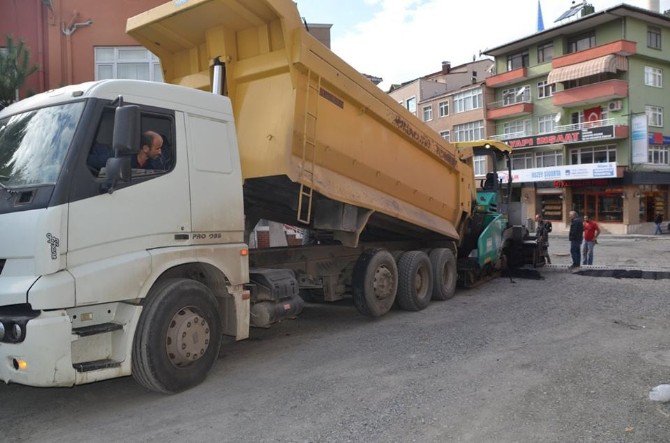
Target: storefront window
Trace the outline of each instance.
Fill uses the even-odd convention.
[[[619,222],[623,221],[623,200],[621,195],[598,195],[598,215],[597,220],[608,222]]]
[[[562,205],[562,195],[541,195],[540,200],[541,200],[542,214],[545,219],[554,221],[558,221],[562,220],[563,216]]]
[[[580,216],[587,215],[595,221],[606,222],[623,222],[623,199],[622,194],[618,193],[584,192],[586,193],[577,193],[573,194],[573,210],[577,211]]]

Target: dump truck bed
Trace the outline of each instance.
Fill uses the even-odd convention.
[[[246,191],[261,198],[271,189],[276,194],[254,204],[272,214],[274,206],[295,211],[300,198],[300,186],[309,193],[310,189],[330,199],[375,211],[379,220],[397,220],[449,239],[459,239],[458,225],[470,212],[474,189],[471,161],[459,161],[455,148],[309,34],[302,23],[295,4],[290,0],[189,0],[170,2],[128,19],[127,32],[160,58],[166,82],[211,91],[211,62],[218,57],[225,65],[225,93],[232,100]]]

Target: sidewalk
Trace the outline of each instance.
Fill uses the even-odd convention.
[[[594,251],[594,266],[613,268],[636,268],[648,270],[670,270],[670,234],[665,233],[661,235],[616,235],[604,234],[599,236]],[[549,236],[549,253],[553,265],[563,265],[567,266],[571,264],[570,251],[570,245],[567,235],[559,234],[555,236],[552,232]]]

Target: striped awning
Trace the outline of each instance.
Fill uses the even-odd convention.
[[[628,67],[628,61],[626,57],[618,55],[611,54],[606,56],[600,57],[592,60],[554,69],[549,73],[547,81],[548,84],[573,80],[607,72],[627,71]]]

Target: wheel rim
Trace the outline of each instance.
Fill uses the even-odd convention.
[[[206,320],[192,307],[185,307],[177,312],[173,317],[168,327],[166,338],[166,348],[169,360],[175,367],[183,367],[192,364],[205,355],[209,346],[210,340],[210,328]]]
[[[375,274],[373,282],[373,288],[376,299],[381,300],[387,299],[392,296],[393,290],[393,275],[392,271],[385,266],[380,266],[375,270]]]

